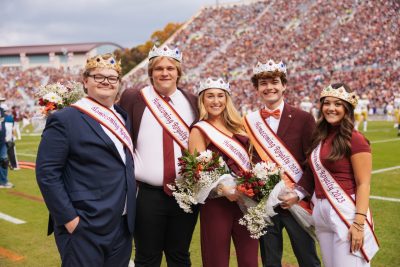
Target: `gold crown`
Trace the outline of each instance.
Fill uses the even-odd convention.
[[[120,75],[122,70],[121,67],[121,60],[117,61],[114,56],[113,54],[109,53],[106,54],[98,55],[88,59],[86,63],[85,70],[96,68],[102,68],[113,69],[118,72],[119,76]]]
[[[350,92],[352,93],[347,92],[343,86],[339,87],[340,88],[335,89],[330,85],[327,87],[322,91],[320,95],[320,99],[324,97],[330,96],[331,97],[335,97],[345,101],[351,104],[354,108],[356,107],[358,103],[358,99],[356,93],[354,92]]]

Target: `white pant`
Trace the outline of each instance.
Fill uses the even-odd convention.
[[[323,263],[325,267],[369,267],[371,263],[367,263],[364,259],[354,255],[350,251],[350,243],[347,239],[341,238],[338,233],[339,228],[336,226],[340,223],[343,223],[327,199],[316,199],[314,208],[313,209],[313,217],[315,224],[317,238],[319,242],[321,250]]]

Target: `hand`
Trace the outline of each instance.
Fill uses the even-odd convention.
[[[80,220],[79,216],[76,217],[72,220],[64,225],[67,230],[69,234],[72,234],[75,230],[77,226],[78,225]]]
[[[348,234],[348,239],[350,243],[351,248],[351,252],[356,252],[360,250],[363,244],[364,235],[364,231],[362,231],[358,230],[353,223],[350,227]]]
[[[238,200],[239,196],[237,193],[236,188],[235,186],[225,186],[221,184],[221,185],[218,186],[218,194],[222,196],[224,196],[229,200],[233,202]]]
[[[293,205],[298,203],[299,201],[299,197],[295,194],[296,195],[284,198],[278,198],[283,201],[280,204],[280,206],[284,209],[288,209],[292,207]]]

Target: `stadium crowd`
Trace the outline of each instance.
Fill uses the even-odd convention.
[[[314,92],[322,89],[325,85],[338,80],[348,83],[350,87],[355,88],[359,94],[367,93],[372,106],[377,110],[383,110],[386,104],[393,100],[400,87],[399,71],[400,61],[400,37],[398,12],[400,5],[397,1],[380,1],[374,4],[370,1],[354,1],[349,0],[333,1],[310,0],[306,1],[288,1],[281,0],[272,2],[262,1],[209,7],[205,8],[177,34],[168,42],[170,46],[178,45],[184,53],[184,69],[185,73],[180,86],[194,91],[199,80],[210,75],[226,77],[231,83],[236,103],[239,107],[253,109],[259,105],[255,92],[249,80],[253,68],[258,61],[265,62],[273,54],[278,56],[274,60],[284,60],[289,70],[289,84],[293,89],[286,98],[290,103],[298,106],[303,96],[310,96],[312,103],[316,101]],[[126,78],[126,87],[144,87],[146,79],[145,68],[138,68]]]

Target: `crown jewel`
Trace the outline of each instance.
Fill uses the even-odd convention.
[[[356,107],[358,103],[358,99],[356,93],[354,92],[348,93],[343,86],[338,88],[339,89],[335,89],[330,85],[324,89],[321,93],[320,98],[321,99],[324,97],[330,96],[331,97],[335,97],[345,101],[351,104],[354,108]]]
[[[204,82],[200,82],[200,84],[197,94],[200,95],[200,93],[207,89],[211,89],[211,88],[224,90],[229,94],[231,94],[230,86],[229,82],[225,82],[222,78],[218,78],[217,80],[211,79],[213,78],[209,77]]]
[[[164,56],[172,58],[180,62],[182,61],[182,54],[179,50],[178,48],[172,49],[168,48],[168,46],[159,47],[158,49],[155,45],[154,45],[152,49],[150,50],[149,55],[149,60],[155,57]]]
[[[104,68],[113,69],[119,73],[117,74],[121,74],[121,60],[117,61],[114,56],[113,54],[109,53],[105,54],[99,55],[87,59],[85,70],[91,69],[94,68]]]
[[[267,63],[264,64],[260,62],[257,63],[256,67],[253,68],[253,74],[256,75],[263,72],[270,72],[279,71],[286,74],[287,70],[286,71],[286,66],[281,60],[279,63],[275,63],[272,59],[269,59]]]

